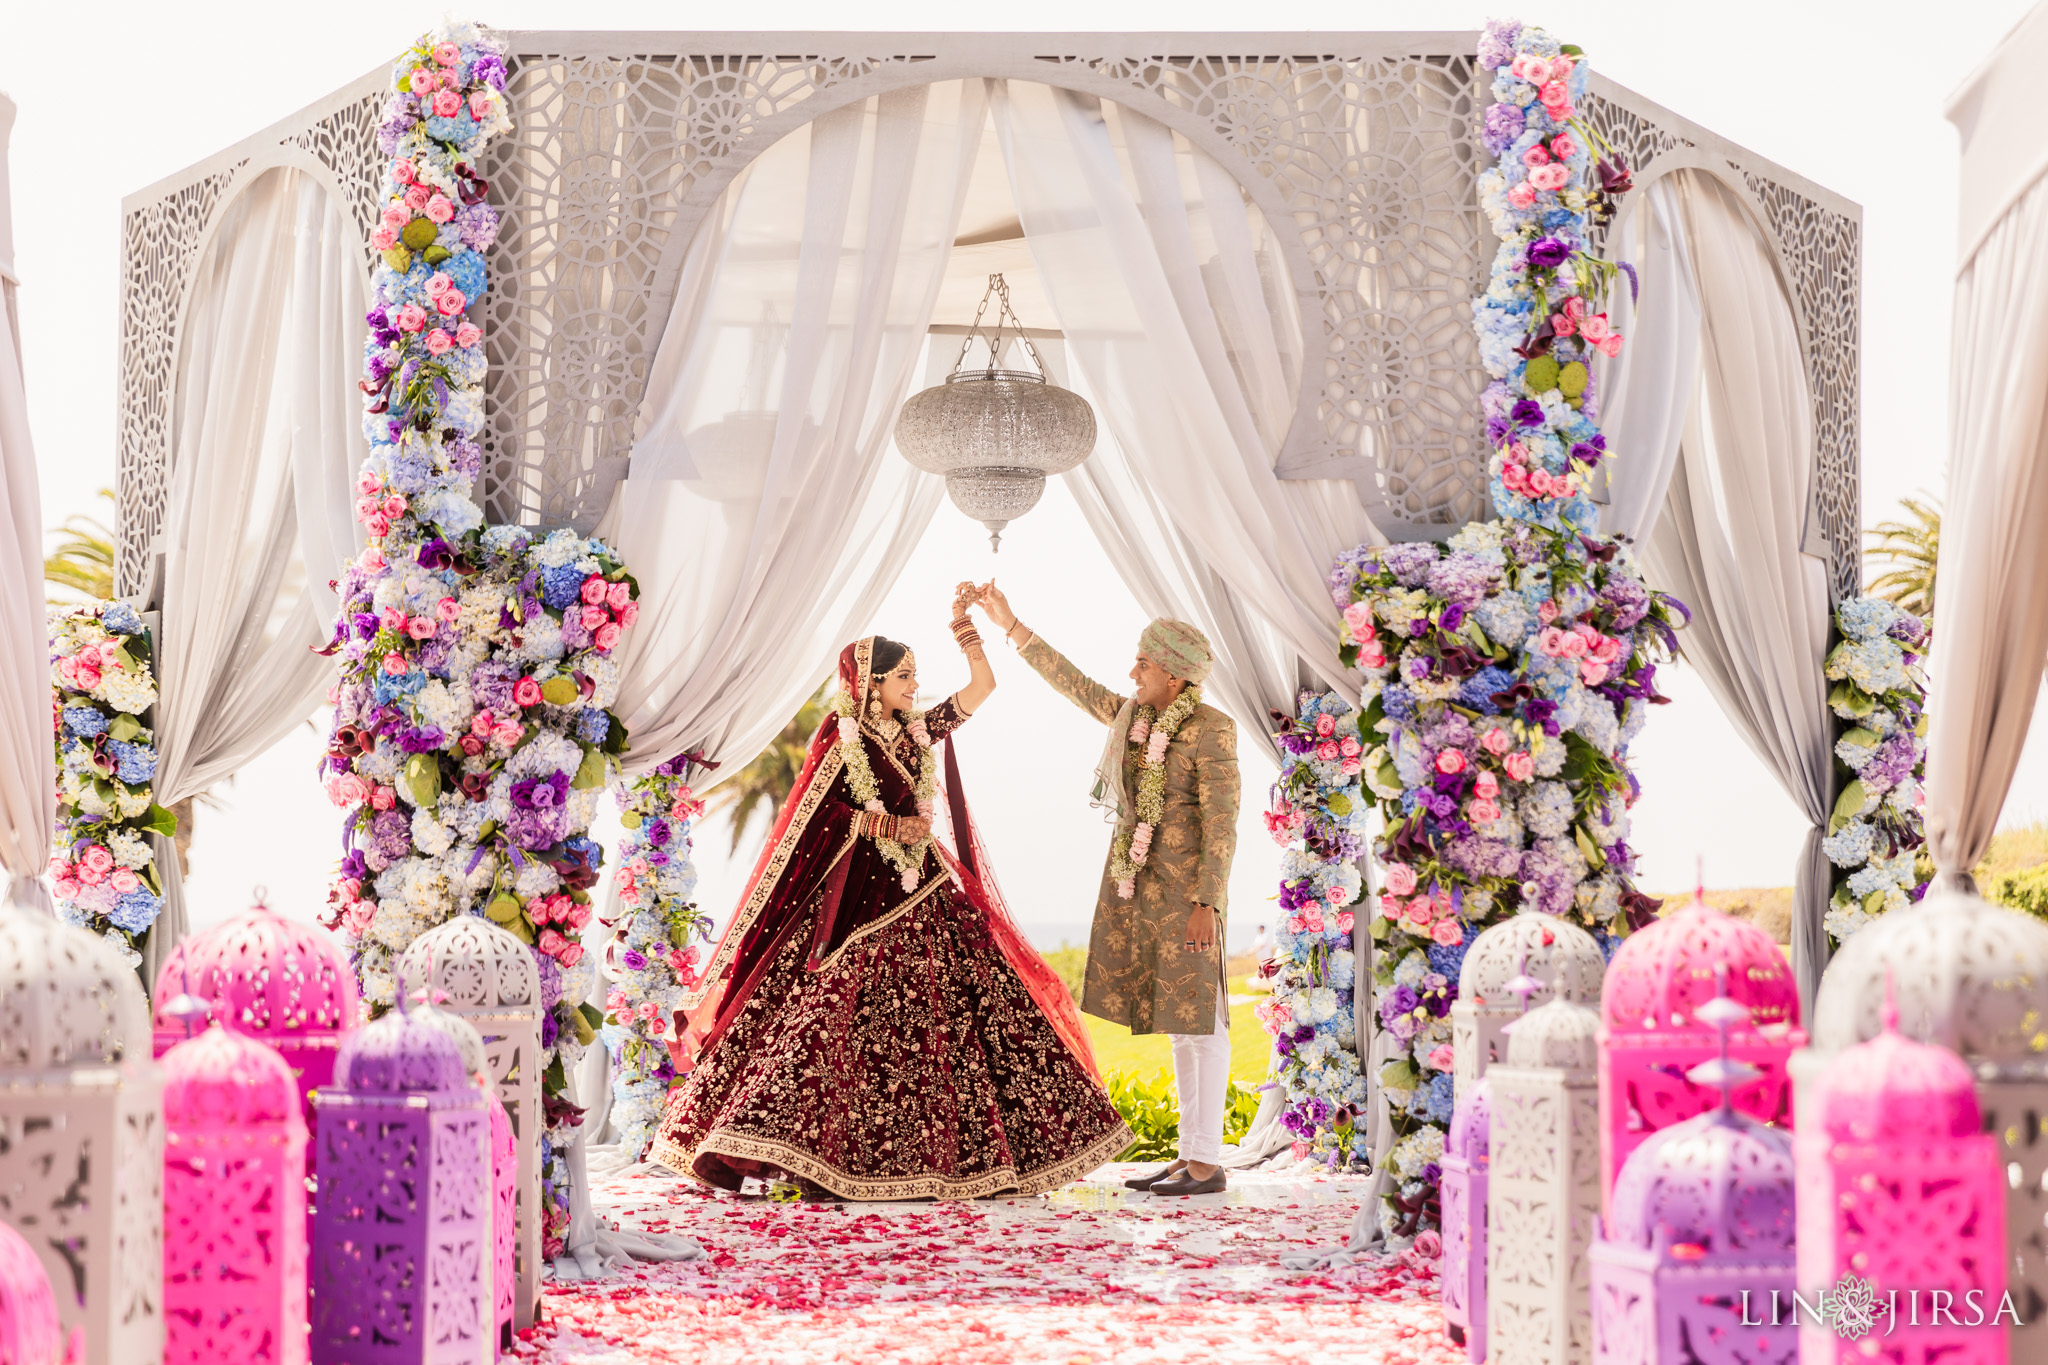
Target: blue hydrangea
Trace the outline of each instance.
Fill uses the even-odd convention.
[[[424,120],[424,127],[428,136],[438,141],[458,144],[467,142],[476,137],[481,129],[464,104],[456,115],[448,117],[430,116]]]
[[[108,718],[95,707],[88,705],[72,705],[64,708],[63,714],[64,728],[68,734],[82,738],[89,738],[105,732],[108,727]]]
[[[561,566],[541,569],[542,600],[550,609],[563,610],[578,601],[585,575],[573,566]]]
[[[384,705],[398,698],[412,695],[425,685],[428,677],[424,672],[414,669],[396,676],[378,672],[372,687],[372,693],[377,705]]]
[[[464,250],[443,262],[440,268],[472,304],[481,297],[487,286],[486,270],[481,254],[474,251]]]
[[[395,490],[410,497],[434,488],[438,481],[430,457],[424,450],[413,447],[396,448],[388,462],[390,483]]]
[[[140,615],[129,602],[117,600],[109,603],[101,610],[101,622],[109,632],[125,635],[140,634],[144,628]]]
[[[108,920],[117,927],[131,933],[140,933],[150,928],[161,909],[161,898],[149,891],[146,886],[140,886],[117,898],[108,911]]]
[[[1443,975],[1455,986],[1459,980],[1463,961],[1472,935],[1468,933],[1466,939],[1458,944],[1448,946],[1432,944],[1426,948],[1427,959],[1430,970]]]
[[[1623,940],[1621,936],[1606,928],[1596,926],[1591,931],[1606,961],[1611,963]]]
[[[610,726],[610,715],[601,709],[589,708],[579,713],[577,720],[577,729],[578,737],[587,743],[601,745],[607,737]]]
[[[116,761],[116,774],[120,781],[134,787],[147,783],[153,778],[157,766],[158,756],[154,748],[147,745],[110,740],[110,749]]]
[[[1513,674],[1496,666],[1488,666],[1466,680],[1459,688],[1457,699],[1460,704],[1484,714],[1492,714],[1497,710],[1492,700],[1493,695],[1512,687],[1516,679]]]
[[[1414,693],[1403,684],[1390,684],[1381,691],[1382,710],[1387,717],[1401,724],[1407,724],[1413,720],[1415,713]]]
[[[1452,1116],[1454,1100],[1454,1076],[1447,1072],[1437,1072],[1431,1076],[1426,1090],[1422,1092],[1426,1097],[1426,1115],[1431,1122],[1448,1124]]]

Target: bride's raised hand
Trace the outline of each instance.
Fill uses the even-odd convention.
[[[980,600],[982,589],[970,581],[964,581],[957,585],[952,608],[952,620],[961,620],[967,617],[969,607]]]

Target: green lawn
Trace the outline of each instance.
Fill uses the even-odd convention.
[[[1120,1071],[1148,1079],[1161,1070],[1171,1073],[1172,1065],[1171,1045],[1166,1034],[1134,1035],[1121,1025],[1083,1014],[1099,1068],[1105,1074]],[[1244,1087],[1264,1083],[1272,1048],[1271,1040],[1253,1015],[1251,1004],[1231,1005],[1231,1078]],[[1242,993],[1241,984],[1233,983],[1233,993]]]

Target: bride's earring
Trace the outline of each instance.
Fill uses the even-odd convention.
[[[881,698],[877,695],[871,695],[868,702],[868,711],[871,717],[879,718],[882,707]]]

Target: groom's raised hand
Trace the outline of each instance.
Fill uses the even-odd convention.
[[[1010,607],[1004,594],[992,580],[980,589],[977,605],[981,606],[993,624],[1007,632],[1015,628],[1018,616]]]

